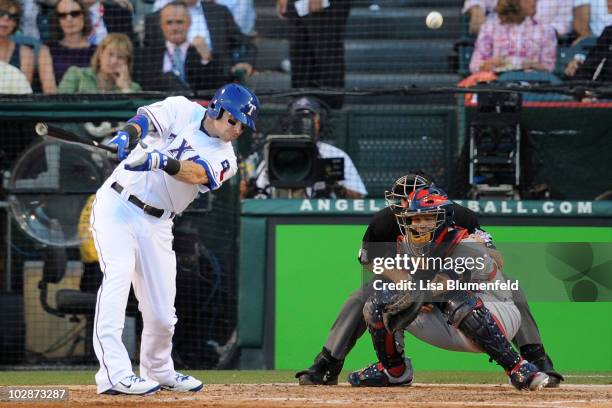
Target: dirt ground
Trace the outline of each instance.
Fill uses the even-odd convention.
[[[353,388],[346,384],[333,387],[306,387],[295,384],[235,384],[229,385],[214,384],[206,385],[203,391],[193,394],[180,394],[163,391],[150,396],[142,397],[97,395],[94,386],[69,386],[69,401],[45,402],[28,402],[16,403],[0,402],[0,406],[15,406],[52,408],[69,406],[90,407],[219,407],[223,408],[272,407],[288,408],[309,406],[346,408],[377,407],[430,408],[437,407],[512,407],[546,408],[555,407],[565,408],[572,407],[612,407],[612,385],[565,385],[557,389],[546,389],[540,392],[519,392],[507,385],[490,385],[416,384],[412,386],[382,389],[368,388]]]

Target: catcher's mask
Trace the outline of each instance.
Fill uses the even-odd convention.
[[[393,213],[397,215],[402,212],[407,208],[409,195],[413,193],[417,189],[433,185],[433,183],[424,176],[410,173],[399,178],[395,181],[391,191],[385,191],[385,197],[386,203]]]
[[[442,238],[444,232],[453,222],[453,205],[444,191],[438,187],[430,186],[426,186],[414,190],[404,202],[403,209],[395,213],[396,218],[405,242],[412,254],[421,256],[426,255],[430,255],[438,244],[438,240]]]

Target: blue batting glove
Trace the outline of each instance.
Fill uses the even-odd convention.
[[[117,145],[117,158],[121,161],[125,159],[130,153],[129,148],[129,142],[130,138],[128,133],[124,131],[119,131],[115,137],[108,142],[108,145]]]
[[[165,168],[168,161],[168,156],[156,150],[151,151],[153,152],[148,152],[142,151],[130,158],[130,160],[124,164],[124,169],[132,171],[141,171],[162,170]]]

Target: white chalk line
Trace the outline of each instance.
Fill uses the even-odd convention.
[[[334,405],[362,403],[367,402],[362,400],[358,401],[352,400],[327,399],[317,398],[291,397],[260,397],[248,400],[261,401],[274,401],[297,402],[306,402],[314,404],[325,404]],[[610,401],[605,399],[592,399],[590,400],[564,400],[552,401],[530,402],[522,401],[518,403],[521,407],[536,408],[562,407],[567,408],[573,407],[567,404],[581,404],[610,403]],[[500,406],[517,405],[516,400],[510,400],[506,401],[492,401],[488,402],[484,401],[470,401],[469,403],[465,401],[436,401],[435,403],[440,406],[465,406],[466,404],[472,406]],[[404,404],[408,406],[422,405],[431,407],[432,401],[417,401],[403,400],[396,403]]]

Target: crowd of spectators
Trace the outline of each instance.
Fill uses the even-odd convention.
[[[612,24],[612,0],[465,0],[462,11],[468,19],[468,30],[476,39],[469,67],[471,74],[486,72],[498,73],[510,70],[552,72],[556,69],[557,45],[567,46],[572,57],[564,68],[563,75],[568,79],[595,80],[609,80],[607,61],[611,57],[610,38],[612,34],[612,27],[605,28]],[[594,37],[598,37],[596,47],[580,47]]]
[[[1,65],[0,93],[22,93],[41,92],[45,94],[66,93],[132,92],[141,90],[160,91],[193,91],[214,89],[231,80],[242,80],[252,74],[255,52],[253,39],[255,16],[253,0],[226,0],[215,2],[208,0],[158,0],[144,20],[143,38],[134,28],[134,5],[128,0],[0,0],[0,59]],[[24,78],[29,87],[24,87]]]
[[[256,52],[255,9],[253,0],[155,0],[150,13],[142,17],[143,26],[135,30],[134,0],[0,0],[0,59],[3,76],[0,82],[0,93],[31,90],[47,94],[74,92],[187,91],[210,90],[232,80],[242,81],[253,75]],[[474,47],[469,64],[470,74],[497,73],[508,71],[535,71],[559,74],[558,47],[576,47],[576,58],[563,61],[565,78],[608,80],[611,31],[606,28],[612,24],[612,0],[465,0],[462,11],[465,16],[466,32],[474,36]],[[277,16],[287,21],[291,83],[293,88],[343,88],[345,84],[345,31],[351,5],[350,0],[276,0]],[[579,46],[600,35],[599,43],[590,50]],[[332,107],[341,107],[343,98],[335,96],[325,101]],[[24,77],[30,88],[22,86]]]

